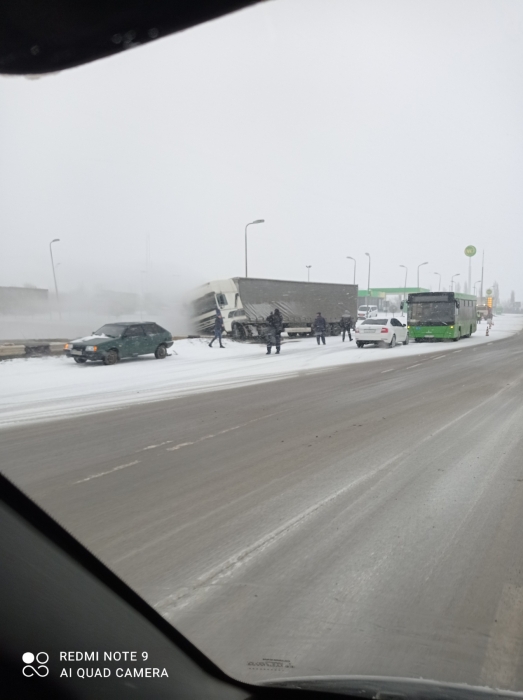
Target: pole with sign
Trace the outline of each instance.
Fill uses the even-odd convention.
[[[469,258],[468,277],[468,293],[471,294],[471,263],[472,257],[476,255],[477,250],[475,246],[469,245],[464,249],[465,255]]]

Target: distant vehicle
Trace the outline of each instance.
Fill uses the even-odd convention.
[[[88,361],[101,361],[107,365],[113,365],[121,359],[153,353],[158,360],[166,357],[168,348],[172,346],[173,342],[171,333],[154,322],[132,323],[121,323],[110,323],[101,327],[90,336],[71,341],[65,345],[65,353],[68,357],[72,357],[77,363],[82,364]]]
[[[385,345],[391,348],[395,347],[397,343],[401,343],[405,345],[409,344],[409,334],[407,326],[395,318],[367,318],[355,328],[356,345],[360,348],[367,344],[373,344],[377,346]]]
[[[275,308],[279,309],[283,317],[284,327],[290,337],[310,335],[312,325],[317,313],[321,312],[328,325],[328,333],[335,335],[340,332],[339,322],[345,311],[349,311],[352,317],[356,318],[358,285],[305,282],[237,277],[208,283],[195,290],[192,302],[192,314],[193,322],[199,332],[212,332],[217,308],[221,313],[227,334],[237,339],[262,338],[265,334],[267,328],[266,319]]]
[[[374,305],[360,305],[358,308],[357,316],[359,319],[366,318],[374,318],[378,316],[378,307]]]
[[[457,342],[460,338],[469,337],[477,330],[477,323],[476,296],[451,292],[432,292],[430,293],[412,293],[408,295],[408,308],[407,323],[410,335],[416,342],[453,340]]]

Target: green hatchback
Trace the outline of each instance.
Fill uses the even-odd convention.
[[[68,357],[72,357],[77,363],[82,364],[88,361],[101,361],[107,365],[113,365],[121,359],[150,354],[154,354],[157,359],[164,359],[167,355],[167,348],[171,347],[173,343],[172,334],[154,322],[137,322],[127,323],[119,322],[106,324],[89,336],[71,341],[65,345],[65,353]]]

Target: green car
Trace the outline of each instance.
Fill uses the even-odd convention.
[[[148,354],[154,354],[157,359],[164,359],[167,355],[167,348],[171,347],[173,343],[172,334],[154,322],[143,322],[121,323],[107,323],[90,336],[71,341],[65,345],[65,354],[76,362],[82,364],[88,361],[101,361],[107,365],[112,365],[123,359]]]

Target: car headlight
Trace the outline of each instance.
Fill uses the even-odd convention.
[[[66,343],[64,346],[64,348],[65,350],[72,349],[72,343]]]
[[[86,346],[85,350],[89,352],[93,352],[97,351],[97,346]]]

